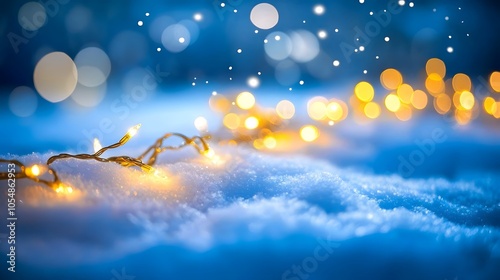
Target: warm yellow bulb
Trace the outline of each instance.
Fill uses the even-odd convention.
[[[215,154],[214,150],[210,148],[209,148],[203,152],[203,155],[208,158],[210,159],[214,158]]]
[[[100,142],[97,138],[94,138],[93,143],[94,153],[96,153],[103,148],[102,147],[102,146]]]
[[[249,116],[245,121],[245,127],[250,130],[252,130],[258,127],[259,125],[259,121],[256,117],[252,116]]]
[[[251,109],[255,104],[255,98],[252,93],[248,92],[243,92],[239,94],[236,99],[236,103],[239,108],[246,110]]]
[[[306,125],[300,129],[300,135],[303,140],[307,142],[312,142],[316,140],[319,136],[319,132],[318,128],[312,125]]]
[[[370,102],[374,97],[374,90],[373,86],[369,83],[365,81],[363,81],[358,83],[355,87],[354,92],[357,98],[362,101],[365,102]]]
[[[34,164],[31,168],[31,173],[35,176],[39,176],[41,172],[40,173],[40,169],[39,166],[35,164],[35,166]]]
[[[471,92],[467,91],[463,91],[460,96],[459,100],[462,107],[467,110],[471,110],[474,107],[475,101],[474,95]]]
[[[275,138],[272,136],[267,136],[263,139],[263,143],[265,147],[269,149],[273,149],[277,146],[277,142]]]
[[[386,96],[385,101],[385,105],[388,110],[392,112],[395,112],[399,110],[401,106],[401,104],[400,100],[398,96],[394,94],[390,94]]]
[[[136,135],[141,126],[141,124],[138,124],[132,127],[128,130],[127,135],[130,137],[132,137]]]

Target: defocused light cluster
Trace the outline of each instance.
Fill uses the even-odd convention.
[[[290,120],[295,116],[295,106],[290,100],[283,100],[279,101],[275,108],[264,108],[257,104],[255,97],[252,93],[246,91],[238,94],[230,98],[220,94],[215,94],[210,98],[209,103],[210,108],[214,111],[223,114],[222,122],[224,127],[231,133],[225,136],[221,134],[221,142],[225,144],[234,145],[241,143],[251,143],[255,149],[278,150],[290,144],[294,140],[301,138],[307,142],[311,142],[315,140],[319,137],[319,131],[314,125],[307,125],[302,127],[299,132],[291,130]]]

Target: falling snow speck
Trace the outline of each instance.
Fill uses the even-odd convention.
[[[390,40],[391,39],[387,36],[384,38],[385,42],[389,42]]]
[[[184,37],[180,37],[178,40],[180,44],[181,42],[181,44],[185,42],[185,38]]]
[[[454,50],[453,47],[449,46],[451,47],[447,47],[447,52],[449,53],[453,53]]]
[[[195,13],[193,17],[195,21],[201,21],[203,17],[202,16],[200,13]]]
[[[354,51],[357,53],[358,51],[357,47]]]
[[[369,15],[372,16],[374,14],[373,11],[370,11]]]
[[[300,85],[304,85],[304,81],[302,79],[299,83]]]
[[[452,36],[450,35],[447,37],[450,39],[452,39]]]
[[[445,20],[448,21],[449,19],[449,17],[447,16],[445,16]]]
[[[159,46],[157,49],[157,52],[160,52],[161,50],[161,48]]]
[[[193,81],[192,86],[195,86],[197,84],[194,82]]]
[[[261,74],[261,72],[256,73],[260,76]]]
[[[231,70],[234,68],[231,66],[229,66],[228,69]]]
[[[306,22],[306,20],[303,20],[304,25]]]
[[[220,5],[221,7],[225,7],[225,3],[221,3]]]
[[[378,60],[379,58],[379,56],[374,57]]]
[[[318,33],[318,37],[321,39],[325,39],[327,36],[327,35],[326,31],[322,30],[321,29]]]
[[[339,29],[337,28],[334,30],[337,34],[339,31]]]
[[[238,53],[242,53],[242,49],[238,49],[237,52]]]
[[[359,51],[364,51],[365,49],[365,47],[364,46],[360,46],[359,49]]]
[[[367,74],[367,70],[364,70],[363,73],[366,74]]]
[[[148,12],[146,12],[145,15],[147,17],[151,14]]]
[[[290,86],[289,91],[292,91],[292,88]]]
[[[413,8],[414,7],[414,3],[412,2],[410,2],[409,5],[410,8]]]
[[[359,0],[359,3],[362,4],[366,1],[363,0]]]
[[[266,39],[264,39],[264,43],[267,44],[268,42],[268,40]]]
[[[233,9],[235,10],[232,12],[237,13],[238,12],[237,9]]]
[[[282,38],[278,35],[276,35],[275,38],[276,41],[280,41],[281,39]]]
[[[257,34],[259,31],[257,30],[253,31]]]
[[[143,21],[139,21],[137,22],[138,26],[143,26]]]
[[[436,12],[438,10],[435,8],[434,7],[433,12]]]
[[[404,6],[405,5],[405,1],[403,0],[399,0],[398,3],[400,6]]]
[[[339,60],[334,60],[333,62],[333,66],[338,67],[340,64]]]
[[[216,91],[212,91],[212,95],[214,96],[218,94],[217,93]]]

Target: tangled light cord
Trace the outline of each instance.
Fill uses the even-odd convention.
[[[189,137],[179,133],[167,133],[158,139],[138,157],[123,156],[101,157],[106,151],[120,147],[127,143],[137,132],[142,125],[138,124],[127,131],[127,132],[118,142],[108,146],[101,147],[97,139],[93,141],[95,153],[91,154],[72,154],[64,153],[53,156],[48,159],[45,165],[34,164],[28,167],[18,160],[12,159],[0,159],[0,163],[5,163],[10,165],[15,164],[14,172],[0,172],[0,180],[6,180],[15,178],[20,179],[28,179],[37,183],[41,183],[51,188],[58,193],[63,192],[71,193],[74,190],[69,186],[65,185],[60,179],[55,169],[50,165],[59,160],[71,158],[81,160],[95,160],[101,162],[112,162],[117,163],[125,167],[138,167],[149,173],[155,173],[156,169],[153,167],[159,155],[166,151],[178,150],[188,146],[192,146],[200,154],[210,158],[214,156],[214,152],[209,146],[207,142],[210,137],[210,135]],[[174,137],[184,140],[178,146],[164,145],[164,141]],[[52,176],[51,180],[44,179],[40,177],[46,172]]]

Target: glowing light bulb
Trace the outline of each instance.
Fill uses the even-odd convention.
[[[303,140],[307,142],[312,142],[316,140],[319,136],[319,132],[318,128],[312,125],[306,125],[300,129],[300,135]]]
[[[31,169],[31,173],[35,176],[39,176],[40,174],[40,167],[39,169],[38,164],[37,166],[36,164],[32,166]]]
[[[141,124],[138,124],[132,127],[128,130],[126,135],[121,138],[119,142],[122,145],[126,143],[126,142],[130,140],[130,138],[131,138],[136,135],[141,126]]]
[[[97,138],[94,138],[93,143],[94,154],[95,153],[96,153],[103,148],[102,147],[102,146],[100,142]]]
[[[206,149],[208,150],[203,151],[203,155],[208,158],[210,159],[214,158],[215,154],[214,150],[210,148]]]
[[[132,127],[128,130],[127,135],[129,135],[129,137],[132,137],[136,135],[141,126],[141,124],[138,124]]]

